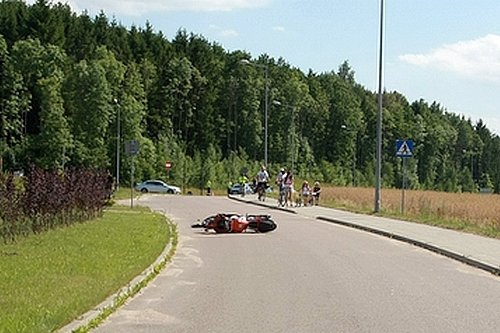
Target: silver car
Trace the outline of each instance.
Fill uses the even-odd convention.
[[[143,193],[160,193],[177,194],[181,194],[181,190],[179,187],[170,185],[160,180],[148,180],[136,185],[135,189]]]
[[[241,194],[242,190],[241,189],[241,184],[237,183],[232,186],[233,187],[229,190],[229,194]],[[252,194],[255,192],[249,184],[245,184],[245,194]]]

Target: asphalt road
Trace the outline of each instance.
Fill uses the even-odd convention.
[[[373,234],[288,213],[232,201],[224,197],[178,196],[144,196],[134,204],[146,205],[166,213],[179,227],[179,245],[172,261],[149,286],[111,316],[92,333],[145,332],[498,332],[500,325],[500,278],[477,269],[413,246]],[[278,225],[278,229],[268,234],[231,234],[219,235],[189,228],[192,223],[216,212],[270,213]]]

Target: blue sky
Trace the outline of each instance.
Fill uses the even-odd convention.
[[[120,0],[72,0],[67,2],[77,14],[86,9],[93,17],[101,10],[127,27],[133,24],[142,28],[148,20],[156,32],[161,31],[170,41],[180,28],[203,36],[208,40],[217,43],[229,51],[242,50],[249,52],[254,59],[265,53],[276,59],[281,57],[293,67],[299,67],[305,74],[311,69],[317,73],[335,71],[343,61],[348,60],[355,73],[356,81],[372,91],[377,91],[380,0]],[[494,133],[500,134],[500,1],[494,0],[385,0],[384,51],[384,86],[386,90],[401,92],[411,102],[422,99],[430,103],[437,101],[450,112],[455,112],[475,121],[481,118]]]

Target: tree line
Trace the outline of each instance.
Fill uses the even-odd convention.
[[[254,58],[245,51],[229,51],[199,35],[180,29],[170,41],[147,22],[144,27],[127,28],[102,12],[93,18],[86,12],[74,14],[68,5],[41,0],[30,6],[20,0],[3,0],[0,4],[0,154],[2,171],[22,170],[33,164],[45,169],[88,168],[111,171],[115,177],[118,170],[122,184],[131,184],[132,157],[125,153],[126,140],[139,140],[141,153],[133,160],[135,179],[161,178],[184,187],[202,187],[209,178],[214,188],[221,187],[248,168],[250,176],[264,163],[266,122],[265,115],[267,110],[268,170],[275,175],[281,167],[293,168],[297,177],[340,185],[375,186],[377,119],[377,95],[356,82],[355,73],[347,60],[328,73],[304,72],[288,63],[284,58],[275,59],[265,54]],[[383,98],[382,187],[401,187],[403,180],[402,160],[396,156],[396,140],[414,141],[414,156],[406,162],[407,187],[416,189],[475,192],[486,187],[500,191],[500,139],[480,120],[476,123],[448,111],[436,101],[430,103],[422,99],[410,102],[397,91],[384,91]],[[166,160],[172,163],[172,169],[165,169]]]

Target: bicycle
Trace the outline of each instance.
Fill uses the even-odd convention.
[[[262,183],[259,183],[258,186],[257,190],[258,196],[258,200],[261,201],[265,201],[266,195],[266,184]]]

